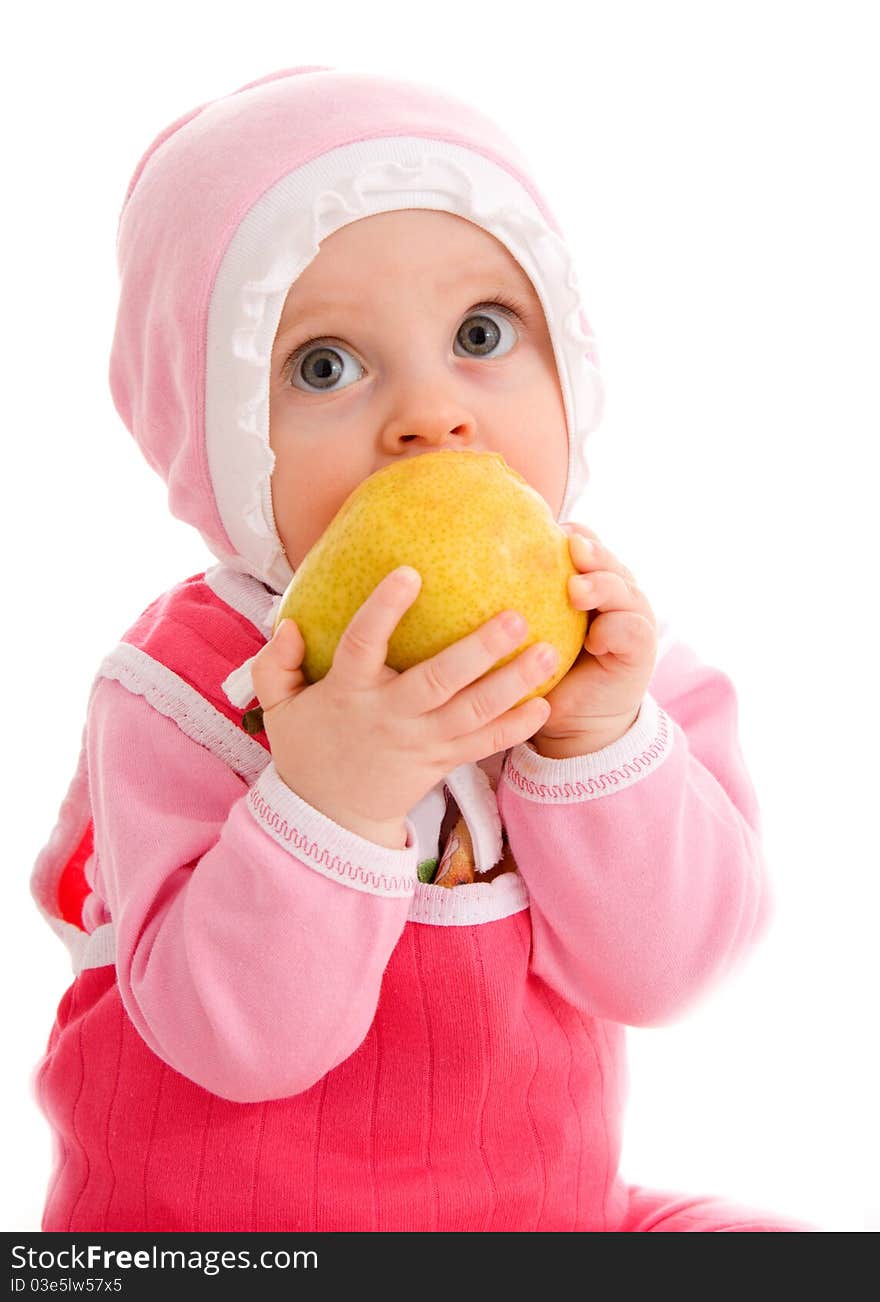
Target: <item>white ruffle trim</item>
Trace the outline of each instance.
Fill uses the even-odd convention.
[[[238,555],[220,558],[228,565],[255,575],[281,593],[293,576],[275,527],[269,483],[275,459],[269,443],[269,369],[274,338],[289,288],[318,253],[321,242],[344,225],[377,212],[414,208],[438,209],[462,216],[486,230],[507,247],[531,280],[543,306],[555,354],[569,431],[569,470],[560,519],[568,519],[588,476],[584,443],[601,418],[603,389],[592,335],[587,332],[574,266],[566,244],[550,227],[536,202],[515,175],[476,151],[450,143],[416,137],[388,137],[360,142],[330,151],[282,178],[249,210],[230,241],[216,279],[209,308],[206,387],[206,435],[208,460],[219,513]]]
[[[269,752],[228,719],[184,680],[163,664],[132,644],[122,642],[102,660],[97,678],[105,677],[117,681],[133,694],[142,696],[160,713],[173,720],[186,735],[212,752],[250,785],[254,783],[271,759]]]

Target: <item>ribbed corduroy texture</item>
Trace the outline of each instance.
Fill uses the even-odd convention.
[[[41,1103],[55,1125],[58,1159],[42,1222],[44,1231],[525,1231],[798,1232],[818,1227],[714,1199],[626,1185],[615,1173],[620,1144],[622,1027],[579,1016],[537,981],[517,1008],[507,999],[502,972],[521,971],[528,943],[527,913],[480,928],[456,929],[466,977],[453,981],[435,929],[409,924],[388,968],[388,990],[367,1040],[354,1056],[300,1097],[250,1105],[231,1104],[197,1087],[156,1058],[136,1034],[121,1005],[111,967],[83,973],[65,995],[37,1083]],[[403,992],[408,1020],[386,1009]]]
[[[233,1104],[200,1088],[161,1062],[137,1035],[122,1007],[111,967],[82,973],[62,1002],[50,1049],[37,1078],[40,1099],[61,1140],[63,1154],[42,1224],[45,1231],[118,1230],[514,1231],[603,1229],[623,1208],[612,1186],[619,1153],[621,1029],[584,1018],[526,972],[529,944],[528,914],[522,914],[481,927],[434,928],[408,923],[387,969],[377,1015],[364,1043],[351,1057],[300,1096],[255,1104]]]

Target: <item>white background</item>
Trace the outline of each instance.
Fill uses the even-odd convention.
[[[744,969],[677,1025],[630,1032],[631,1089],[622,1170],[634,1183],[721,1195],[810,1220],[828,1232],[880,1228],[872,1119],[876,1081],[876,869],[876,694],[874,476],[878,424],[877,123],[875,8],[867,3],[592,3],[509,6],[449,3],[215,4],[20,6],[8,26],[3,72],[4,190],[3,422],[8,453],[3,501],[5,891],[2,1229],[37,1229],[51,1159],[47,1129],[30,1096],[30,1079],[70,976],[63,948],[38,916],[27,891],[31,863],[48,835],[76,760],[89,687],[97,663],[153,597],[212,561],[198,535],[169,516],[164,491],[113,410],[106,377],[115,310],[115,221],[132,171],[153,136],[184,111],[276,69],[312,63],[427,81],[481,106],[518,142],[575,252],[587,313],[597,334],[608,397],[582,513],[636,573],[659,614],[738,685],[742,743],[761,800],[778,916]]]

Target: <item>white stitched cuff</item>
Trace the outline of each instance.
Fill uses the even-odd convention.
[[[627,732],[615,742],[595,752],[563,759],[546,758],[526,743],[514,746],[508,754],[501,780],[525,798],[539,803],[570,804],[610,795],[641,780],[657,769],[672,749],[675,725],[650,694],[646,694],[636,720]]]
[[[391,897],[411,896],[415,888],[418,846],[416,828],[407,818],[407,846],[400,850],[383,847],[343,827],[310,805],[282,781],[273,762],[269,762],[250,789],[247,798],[248,807],[257,824],[280,845],[301,861],[331,879],[364,892]]]

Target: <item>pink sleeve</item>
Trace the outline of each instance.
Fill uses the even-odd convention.
[[[417,849],[412,825],[405,850],[385,849],[338,826],[283,785],[270,761],[251,788],[231,768],[141,698],[106,678],[97,684],[90,703],[88,757],[97,864],[94,886],[115,922],[118,983],[125,1008],[147,1045],[174,1069],[221,1097],[242,1103],[302,1093],[359,1047],[374,1017],[383,972],[405,925],[416,876]]]
[[[636,723],[621,740],[596,753],[565,760],[547,760],[526,744],[509,753],[497,793],[512,852],[529,889],[533,935],[533,970],[562,995],[590,1015],[635,1026],[662,1025],[678,1016],[740,959],[766,925],[772,908],[759,839],[759,812],[737,739],[736,697],[727,676],[699,662],[692,651],[678,643],[660,660]]]

